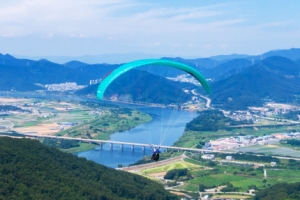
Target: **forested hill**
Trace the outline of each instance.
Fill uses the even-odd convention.
[[[262,106],[264,98],[268,98],[278,102],[282,102],[284,103],[293,101],[296,95],[300,94],[300,79],[299,75],[300,71],[300,65],[294,61],[281,57],[270,57],[263,60],[259,63],[250,67],[238,74],[233,75],[226,79],[216,82],[212,86],[212,93],[211,97],[214,105],[227,109],[231,109],[235,110],[240,109],[247,109],[248,106]]]
[[[98,79],[102,78],[109,72],[116,68],[118,65],[99,64],[91,65],[86,64],[73,61],[63,65],[44,60],[35,61],[26,59],[18,59],[11,56],[7,54],[5,55],[0,54],[0,90],[9,90],[13,89],[19,91],[27,91],[40,90],[45,88],[36,85],[36,83],[43,84],[56,84],[68,82],[75,82],[81,85],[88,85],[90,80]]]
[[[44,146],[39,141],[28,139],[14,139],[0,136],[0,199],[57,199],[152,199],[177,199],[177,197],[172,195],[163,189],[163,186],[140,176],[120,171],[97,164],[84,158],[80,158],[71,154],[64,153],[56,149]]]
[[[182,89],[185,88],[191,89],[196,87],[195,85],[188,83],[183,83],[171,81],[159,76],[157,76],[147,72],[139,70],[133,70],[125,73],[110,84],[106,91],[104,95],[107,98],[117,94],[122,100],[137,101],[164,104],[169,104],[173,103],[176,104],[180,104],[191,100],[191,95],[184,93]],[[90,95],[95,95],[97,90],[98,85],[93,85],[76,92],[76,94],[83,95],[92,94]]]
[[[276,184],[272,186],[269,188],[259,191],[256,195],[254,199],[257,200],[299,200],[300,198],[300,184],[299,182],[297,183],[289,183],[291,184],[286,183],[282,183]]]

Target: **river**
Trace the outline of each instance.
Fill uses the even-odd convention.
[[[118,141],[140,143],[152,144],[173,146],[172,145],[177,141],[184,131],[186,123],[187,123],[197,116],[197,112],[193,112],[163,108],[132,105],[127,104],[113,103],[120,106],[132,108],[151,115],[152,121],[138,126],[128,131],[116,133],[111,136],[111,140]],[[110,167],[116,168],[120,164],[127,166],[141,159],[146,155],[151,155],[150,147],[147,147],[143,153],[141,147],[135,147],[133,151],[131,150],[131,146],[124,145],[122,150],[119,145],[115,145],[111,151],[109,144],[104,144],[102,148],[98,147],[88,151],[80,152],[76,154],[80,157],[84,157],[97,163]],[[72,98],[72,100],[89,101],[99,101],[95,99],[76,97],[70,97],[58,95],[44,95],[33,93],[12,93],[0,92],[0,96],[20,97],[25,96],[29,98],[58,99],[66,100]],[[113,104],[108,102],[106,103]]]
[[[129,131],[118,133],[116,133],[111,136],[111,140],[116,141],[133,142],[137,143],[156,144],[167,145],[172,146],[179,138],[183,134],[186,123],[190,121],[197,116],[197,112],[191,112],[169,109],[139,106],[135,106],[135,110],[136,109],[149,114],[152,116],[153,120],[150,122],[140,125]],[[95,149],[83,152],[76,154],[80,157],[84,157],[88,159],[104,165],[110,167],[116,168],[120,164],[127,166],[141,159],[146,155],[151,155],[150,147],[147,147],[143,153],[142,147],[136,146],[132,152],[131,146],[124,145],[122,150],[119,145],[114,145],[111,151],[109,144],[104,144],[101,149],[100,147]]]

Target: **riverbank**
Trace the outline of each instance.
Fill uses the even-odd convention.
[[[117,110],[111,111],[106,115],[92,120],[63,131],[58,132],[56,135],[59,136],[71,137],[75,137],[104,140],[109,140],[114,133],[120,132],[124,132],[132,129],[140,125],[151,121],[152,117],[149,115],[136,110],[126,109],[126,113],[121,107]],[[70,148],[63,151],[72,152],[70,153],[86,151],[94,148],[98,146],[94,144],[88,144],[80,142],[78,147]]]
[[[72,137],[108,140],[113,133],[127,131],[137,126],[152,121],[152,116],[137,110],[129,108],[125,108],[109,104],[103,104],[103,102],[91,102],[79,100],[66,101],[61,99],[44,99],[44,97],[26,98],[21,94],[17,97],[0,97],[0,103],[7,106],[7,110],[3,111],[6,114],[0,120],[0,124],[4,132],[9,130],[22,134],[26,134],[30,133],[38,135],[54,135]],[[53,142],[46,141],[45,144],[50,144],[65,151],[72,152],[86,151],[95,147],[93,144],[77,143],[68,143],[59,141]],[[65,149],[72,146],[74,148]],[[40,141],[44,143],[43,139]],[[9,110],[13,108],[15,110]]]

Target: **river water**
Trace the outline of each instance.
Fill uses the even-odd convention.
[[[152,121],[138,126],[128,131],[113,134],[110,140],[116,141],[140,143],[160,145],[165,145],[172,146],[177,141],[184,131],[186,123],[187,123],[197,116],[196,112],[183,111],[179,110],[151,107],[139,106],[126,104],[112,103],[124,107],[132,108],[151,115]],[[80,152],[76,154],[80,157],[84,157],[97,163],[110,167],[116,168],[120,164],[127,166],[141,159],[146,155],[151,155],[150,147],[146,147],[145,151],[143,152],[141,147],[137,146],[132,151],[131,146],[124,145],[122,150],[119,145],[114,145],[112,150],[109,144],[103,144],[102,148],[98,147],[88,151]],[[32,93],[12,93],[0,92],[0,96],[21,97],[51,99],[61,99],[66,100],[70,99],[84,101],[99,101],[95,99],[76,97],[70,97],[58,95],[43,95]]]
[[[149,114],[152,116],[153,120],[150,122],[140,125],[129,131],[118,133],[116,133],[111,136],[111,140],[118,141],[140,143],[152,144],[159,145],[159,144],[172,146],[179,138],[183,134],[186,123],[190,121],[197,116],[197,112],[178,111],[178,110],[138,106],[134,108],[136,109]],[[151,155],[150,147],[146,147],[145,151],[143,153],[142,147],[136,146],[133,151],[129,145],[124,145],[122,150],[119,145],[114,145],[112,149],[111,149],[109,144],[104,144],[101,149],[100,147],[95,149],[83,152],[76,154],[80,157],[84,157],[88,159],[107,166],[115,168],[120,164],[127,166],[141,159],[146,155]]]

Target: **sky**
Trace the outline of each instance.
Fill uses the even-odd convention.
[[[5,54],[31,56],[72,56],[114,54],[139,53],[153,55],[189,57],[206,57],[218,55],[240,54],[259,55],[270,50],[300,48],[300,1],[296,0],[224,0],[220,1],[210,0],[174,0],[164,1],[142,0],[11,0],[0,2],[0,53]]]

